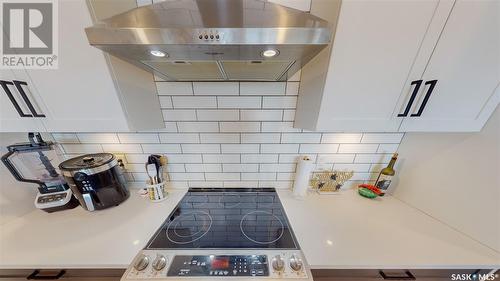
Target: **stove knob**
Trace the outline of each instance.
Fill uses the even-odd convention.
[[[276,255],[272,260],[272,266],[275,271],[281,272],[283,271],[285,267],[285,263],[281,256],[280,255]]]
[[[137,271],[141,271],[145,269],[146,269],[149,264],[149,257],[146,255],[142,254],[137,260],[135,264],[134,263],[134,267]]]
[[[290,258],[289,263],[290,261],[290,266],[294,271],[298,272],[302,270],[303,268],[303,263],[301,259],[297,256],[295,254]]]
[[[167,261],[165,256],[159,254],[155,259],[152,264],[153,269],[157,271],[161,271],[166,265]]]

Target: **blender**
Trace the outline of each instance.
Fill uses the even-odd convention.
[[[48,141],[44,141],[39,133],[28,133],[29,142],[13,144],[7,147],[8,152],[0,158],[1,160],[17,181],[38,184],[38,192],[35,201],[35,207],[42,210],[50,213],[56,211],[74,208],[79,205],[78,201],[73,195],[71,190],[58,169],[56,168],[60,162],[57,156],[55,143]]]

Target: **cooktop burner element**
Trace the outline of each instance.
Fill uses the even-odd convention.
[[[199,280],[209,280],[230,277],[235,280],[290,280],[312,280],[311,273],[292,231],[284,210],[275,189],[268,188],[248,189],[217,189],[190,189],[170,214],[144,248],[136,257],[121,279],[123,281],[136,281],[149,279],[171,281],[180,281],[190,277],[195,277]]]
[[[178,248],[189,249],[203,248],[207,249],[230,248],[266,248],[297,249],[297,245],[291,232],[281,204],[277,195],[273,189],[259,189],[255,192],[243,192],[232,189],[215,190],[199,189],[191,189],[185,196],[153,237],[146,248],[151,249]]]

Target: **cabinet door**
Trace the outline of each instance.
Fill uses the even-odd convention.
[[[422,90],[412,109],[413,117],[411,115],[404,120],[401,127],[401,131],[425,131],[432,132],[459,131],[463,132],[472,131],[480,131],[483,126],[498,104],[500,95],[500,2],[495,0],[472,1],[468,0],[457,0],[455,4],[425,71],[422,80],[429,83]],[[434,89],[431,94],[429,89],[432,85],[429,81],[437,81]],[[426,103],[424,101],[428,93],[430,94]]]
[[[306,12],[310,11],[311,5],[311,0],[269,0],[269,2],[271,2],[282,5],[288,7],[304,11],[306,11]]]
[[[28,106],[27,102],[23,97],[15,85],[11,84],[14,81],[18,81],[27,82],[27,75],[25,70],[20,70],[2,69],[0,72],[0,80],[10,83],[0,86],[0,132],[25,132],[36,131],[38,132],[45,131],[41,119],[42,117],[34,117],[32,112]],[[28,85],[20,85],[28,101],[37,114],[42,114],[43,112],[38,105],[36,96],[33,95],[32,86],[28,81]]]
[[[113,80],[104,56],[101,51],[89,45],[84,28],[92,25],[91,17],[85,1],[60,0],[59,5],[59,25],[58,29],[59,51],[58,62],[59,68],[55,70],[29,70],[28,73],[38,93],[42,98],[47,110],[47,118],[44,122],[48,131],[119,131],[128,130],[127,124]]]
[[[408,1],[343,1],[342,3],[327,76],[315,129],[310,125],[308,129],[335,131],[397,131],[401,123],[401,119],[396,117],[393,113],[402,94],[406,81],[439,1],[435,0],[424,1],[416,0]],[[307,97],[307,93],[301,92],[299,103]],[[302,107],[298,104],[298,111]],[[308,114],[318,114],[312,112]]]

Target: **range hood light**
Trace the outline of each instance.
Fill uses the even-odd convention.
[[[158,50],[153,50],[149,52],[154,56],[159,57],[164,57],[167,55],[163,52]]]
[[[270,58],[275,57],[279,55],[279,51],[274,49],[270,49],[266,50],[262,52],[262,56],[266,58]]]

